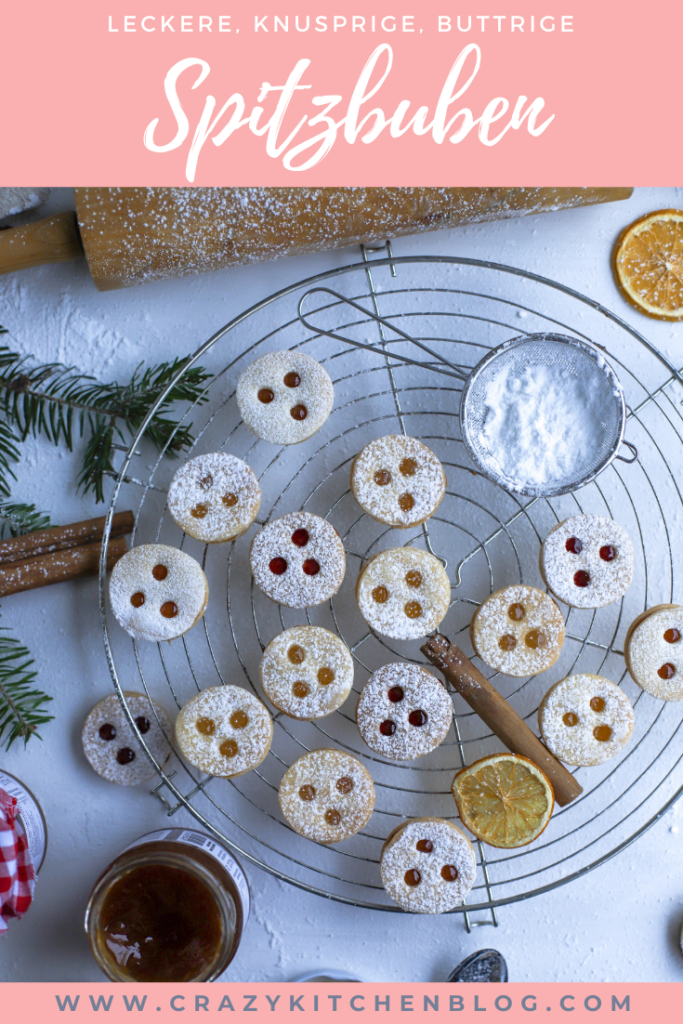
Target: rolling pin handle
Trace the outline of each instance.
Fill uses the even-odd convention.
[[[74,260],[83,256],[84,252],[75,213],[65,212],[26,225],[0,230],[0,275],[37,266]]]

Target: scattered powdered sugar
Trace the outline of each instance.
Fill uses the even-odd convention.
[[[136,785],[154,778],[157,772],[148,758],[130,724],[117,695],[112,694],[95,705],[86,718],[82,733],[82,742],[85,755],[92,768],[100,775],[109,781],[121,785]],[[126,692],[125,697],[129,710],[135,719],[145,719],[138,722],[138,726],[151,753],[160,764],[164,764],[170,755],[171,747],[168,737],[172,735],[171,723],[164,709],[141,694]],[[133,753],[133,759],[121,764],[116,757],[124,749],[128,757]]]
[[[36,208],[46,201],[52,189],[47,188],[4,187],[0,189],[0,219],[16,215],[27,210]]]
[[[476,878],[476,857],[471,843],[457,827],[446,820],[434,818],[423,818],[411,821],[401,827],[388,839],[382,852],[380,865],[382,882],[389,896],[405,910],[415,913],[443,913],[463,903]],[[452,881],[444,879],[441,872],[446,867],[455,867],[458,876]],[[418,885],[407,885],[406,874],[415,871],[420,874]],[[432,843],[432,849],[428,852],[418,850],[417,844],[426,840]]]
[[[305,720],[317,719],[331,713],[343,704],[351,691],[354,675],[353,658],[348,648],[339,637],[322,627],[295,626],[277,635],[266,647],[261,663],[261,681],[266,696],[280,710],[292,717]],[[304,684],[309,692],[301,697],[292,689],[296,684]],[[294,652],[295,658],[303,658],[298,664],[292,661],[288,653],[295,646],[300,649]],[[334,674],[331,681],[327,681],[330,672]],[[323,674],[322,683],[319,677],[321,670]]]
[[[254,538],[251,548],[250,561],[255,582],[272,600],[291,608],[304,608],[317,605],[329,599],[340,587],[344,579],[346,564],[344,548],[335,528],[325,520],[311,513],[295,512],[286,515],[265,526]],[[296,530],[308,533],[308,540],[300,546],[291,539]],[[274,559],[282,559],[286,565],[285,570],[278,574],[270,567]],[[304,568],[315,569],[315,562],[319,568],[312,574]]]
[[[435,749],[445,738],[452,722],[453,708],[451,700],[443,684],[426,669],[407,663],[392,663],[382,667],[371,676],[360,695],[356,712],[356,719],[360,733],[369,747],[384,757],[396,760],[409,760],[426,754]],[[409,720],[410,713],[422,710],[427,719],[420,725],[411,724]],[[380,729],[381,723],[391,721],[395,727],[393,735],[383,735]],[[392,702],[388,691],[399,687],[403,692],[403,698]]]
[[[519,584],[496,591],[485,600],[476,612],[471,623],[471,639],[477,655],[492,668],[507,675],[521,677],[533,675],[552,666],[559,656],[564,640],[564,620],[558,607],[552,599],[540,589]],[[511,649],[502,648],[499,641],[506,636]],[[523,613],[520,618],[511,617],[510,611],[514,606],[516,614]],[[536,647],[530,646],[526,638],[536,638]]]
[[[670,701],[683,701],[683,624],[683,608],[676,605],[663,605],[651,609],[632,630],[627,638],[625,655],[630,674],[634,680],[644,691],[661,700]],[[658,674],[663,665],[671,666],[674,671],[670,678],[663,678]],[[671,641],[665,639],[665,633],[670,633]],[[679,639],[675,639],[677,632]]]
[[[398,435],[389,435],[376,439],[365,446],[353,462],[351,473],[351,488],[357,501],[368,514],[380,522],[404,528],[421,523],[435,512],[445,493],[446,480],[441,462],[429,448],[414,438]],[[400,499],[407,497],[412,500],[411,508],[401,507]]]
[[[529,365],[521,370],[504,362],[498,372],[493,371],[485,389],[486,412],[479,443],[489,469],[513,490],[543,490],[575,481],[583,476],[588,452],[593,452],[604,432],[604,378],[600,375],[575,376],[559,363]]]
[[[578,608],[594,608],[603,607],[621,598],[631,584],[634,570],[634,555],[632,543],[625,529],[608,517],[589,514],[579,514],[563,521],[548,534],[543,543],[540,558],[540,569],[546,584],[561,601]],[[580,542],[580,550],[576,553],[567,549],[567,542],[573,539]],[[588,583],[584,577],[578,577],[583,585],[575,583],[576,572],[588,573]],[[601,557],[601,552],[610,555],[610,560]]]
[[[372,628],[385,635],[397,639],[417,639],[436,629],[447,613],[450,603],[451,589],[447,573],[436,557],[420,549],[403,547],[384,550],[370,560],[361,571],[356,586],[356,595],[360,612]],[[419,605],[419,613],[411,618],[405,609],[410,605]],[[386,599],[379,601],[376,594],[380,587],[386,591]],[[418,585],[412,585],[407,579],[421,580]]]
[[[150,544],[135,547],[124,555],[115,565],[110,577],[109,590],[112,611],[120,625],[134,638],[152,641],[170,640],[180,636],[193,627],[203,614],[208,602],[208,581],[199,563],[189,555],[174,547],[160,544]],[[167,605],[175,605],[175,613],[168,617],[160,610]],[[132,602],[132,597],[140,601],[139,594],[144,600],[136,607]],[[167,574],[160,580],[154,574],[160,575],[164,568]]]
[[[203,690],[182,708],[176,721],[176,736],[181,752],[189,762],[207,774],[223,777],[231,777],[253,769],[265,758],[270,748],[273,731],[272,719],[267,709],[257,698],[242,687],[234,686],[218,686]],[[233,753],[225,753],[219,748],[231,740]],[[206,731],[211,728],[206,722],[212,723],[213,731]],[[234,715],[242,716],[235,722]],[[205,731],[199,730],[199,722]]]
[[[168,508],[176,523],[189,535],[205,543],[215,543],[231,540],[247,531],[258,513],[261,500],[261,492],[256,476],[247,464],[233,455],[219,452],[200,455],[186,462],[174,475],[168,493]]]
[[[301,351],[277,351],[263,355],[248,366],[239,378],[236,395],[241,414],[246,424],[259,438],[277,444],[293,444],[301,442],[312,436],[324,423],[332,410],[334,399],[334,388],[329,373],[314,359]],[[265,403],[263,397],[270,397]]]
[[[588,674],[578,674],[567,677],[555,684],[543,698],[538,713],[539,725],[544,741],[552,753],[567,764],[581,766],[597,765],[615,756],[630,741],[635,721],[633,710],[627,696],[612,682],[600,676]],[[598,739],[593,732],[601,726],[607,726],[612,732],[606,740]],[[603,705],[599,711],[593,709],[590,702],[598,697]],[[579,719],[573,724],[567,724],[564,717],[569,714]]]
[[[279,786],[279,801],[282,814],[294,830],[309,839],[324,844],[339,842],[355,834],[370,820],[375,804],[375,788],[370,774],[355,756],[336,749],[322,749],[307,753],[298,758],[284,774]]]

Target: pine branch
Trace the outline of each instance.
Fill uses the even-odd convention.
[[[45,705],[53,699],[41,691],[32,688],[37,673],[32,667],[34,663],[29,651],[15,638],[7,635],[3,629],[0,633],[0,740],[4,740],[6,751],[17,739],[22,739],[25,746],[33,735],[41,739],[38,728],[55,717],[46,713]]]
[[[0,539],[4,539],[8,532],[13,537],[32,532],[45,529],[51,526],[50,515],[38,511],[34,504],[16,503],[8,501],[0,501]]]

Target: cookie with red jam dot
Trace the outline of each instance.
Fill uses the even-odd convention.
[[[269,643],[264,652],[260,667],[262,686],[265,694],[274,706],[288,716],[303,720],[313,720],[329,714],[341,706],[349,695],[353,684],[354,670],[353,658],[348,648],[339,637],[322,627],[296,626],[282,632]]]
[[[671,604],[661,604],[646,610],[633,621],[628,629],[624,647],[625,659],[630,675],[639,687],[657,699],[668,701],[683,701],[683,607]]]
[[[634,571],[634,555],[632,543],[625,529],[608,517],[589,514],[579,514],[566,519],[551,530],[544,540],[540,554],[540,568],[542,577],[554,596],[566,604],[579,608],[598,608],[611,604],[622,597],[631,584]]]
[[[206,688],[185,704],[178,715],[175,728],[178,747],[187,761],[208,775],[230,777],[241,775],[258,766],[265,758],[270,748],[273,732],[272,719],[265,705],[246,689],[231,685]]]
[[[372,815],[375,803],[375,791],[373,781],[368,771],[356,757],[338,749],[325,748],[307,753],[298,758],[284,774],[279,787],[279,805],[284,818],[293,830],[305,837],[321,844],[337,843],[351,837],[365,826]]]
[[[635,721],[633,710],[626,694],[612,682],[600,676],[589,674],[576,674],[565,678],[551,687],[541,702],[538,713],[539,728],[546,746],[558,758],[567,764],[577,766],[592,766],[600,764],[615,756],[624,748],[631,738]]]
[[[389,435],[372,441],[362,449],[353,462],[350,481],[352,493],[363,510],[377,521],[399,528],[409,528],[424,522],[435,513],[445,494],[446,479],[441,462],[429,448],[416,439],[400,435]]]
[[[430,553],[416,547],[390,548],[373,557],[362,569],[356,585],[356,596],[360,612],[371,627],[379,633],[395,639],[417,639],[436,629],[444,618],[450,605],[451,591],[449,578],[440,561]]]
[[[324,423],[332,410],[334,399],[334,388],[329,373],[314,359],[299,350],[270,352],[256,359],[240,376],[237,386],[236,397],[243,420],[256,436],[263,440],[282,445],[299,443],[311,437]]]
[[[518,583],[495,592],[483,602],[473,616],[470,627],[470,636],[476,654],[494,670],[515,677],[525,677],[544,671],[553,665],[561,652],[565,633],[563,616],[554,600],[540,589]]]
[[[121,557],[112,570],[109,585],[110,608],[119,623],[134,639],[154,641],[171,640],[184,634],[202,618],[208,602],[208,581],[199,563],[188,554],[168,545],[150,544],[136,546]]]
[[[457,826],[444,819],[425,817],[406,822],[392,831],[384,843],[380,859],[380,868],[382,883],[389,897],[407,912],[430,914],[444,913],[462,904],[473,886],[476,876],[476,857],[471,843]]]
[[[112,694],[95,705],[86,718],[82,732],[82,743],[86,758],[93,769],[106,780],[121,785],[137,785],[155,778],[156,769],[147,756],[136,733],[132,727],[117,694]],[[135,721],[137,730],[155,759],[161,766],[167,761],[171,753],[172,725],[164,709],[158,704],[139,693],[125,692],[126,703]]]
[[[262,528],[252,542],[250,560],[255,583],[272,600],[292,608],[312,607],[330,599],[343,583],[346,566],[344,548],[335,528],[325,520],[308,512],[297,512],[283,516]]]
[[[360,733],[370,749],[386,758],[396,760],[410,760],[429,753],[442,743],[450,729],[453,713],[452,702],[443,684],[433,674],[422,667],[407,663],[392,663],[379,668],[370,678],[361,692],[356,711],[356,719]]]
[[[175,473],[168,492],[168,505],[171,515],[179,527],[188,535],[204,543],[219,543],[233,540],[247,531],[258,514],[261,501],[261,491],[255,474],[245,462],[228,453],[219,452],[200,455],[188,461]]]

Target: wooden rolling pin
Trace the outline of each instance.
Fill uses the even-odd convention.
[[[464,224],[625,199],[633,193],[630,188],[76,188],[76,213],[63,213],[25,226],[0,230],[0,274],[47,263],[67,261],[85,254],[96,287],[105,290],[293,255],[319,251]]]
[[[493,732],[512,752],[525,756],[541,768],[551,782],[557,803],[564,807],[582,793],[582,788],[571,773],[553,756],[512,707],[476,668],[460,649],[441,634],[436,634],[421,649],[428,659],[433,663]]]

